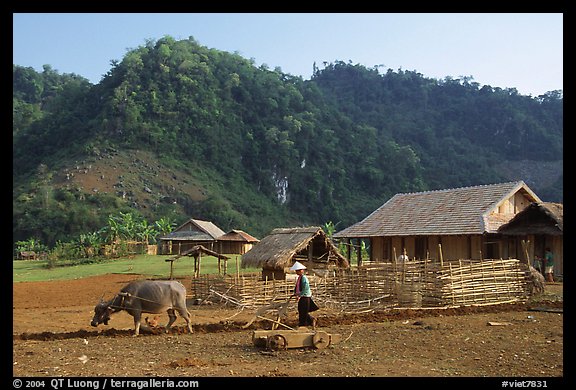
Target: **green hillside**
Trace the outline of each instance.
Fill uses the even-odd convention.
[[[150,221],[166,217],[179,223],[191,217],[210,220],[226,231],[236,227],[261,238],[274,227],[334,223],[339,230],[364,217],[397,193],[524,179],[545,201],[562,201],[563,121],[563,92],[554,90],[540,97],[521,96],[515,90],[479,85],[469,80],[433,80],[415,72],[380,70],[342,62],[327,64],[307,80],[260,66],[238,55],[204,47],[192,38],[180,41],[167,36],[129,51],[96,86],[75,74],[59,74],[46,65],[43,73],[14,65],[13,69],[13,241],[35,237],[49,245],[104,226],[109,214],[134,210]]]

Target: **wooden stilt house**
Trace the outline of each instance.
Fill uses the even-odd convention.
[[[506,239],[498,229],[532,204],[541,202],[540,198],[522,181],[411,193],[397,194],[361,221],[334,234],[334,237],[356,247],[363,241],[369,249],[370,261],[381,262],[391,262],[404,254],[410,259],[439,259],[442,255],[444,260],[475,259],[523,258],[523,248],[520,238]],[[357,258],[359,264],[362,258]]]
[[[159,238],[160,244],[160,254],[180,254],[191,249],[197,245],[201,245],[211,250],[215,250],[216,239],[226,233],[213,223],[209,221],[194,219],[190,219],[177,228],[172,232],[164,236]]]
[[[249,251],[253,246],[259,242],[258,239],[245,232],[241,230],[234,229],[229,232],[217,238],[217,243],[216,247],[220,253],[232,254],[239,254],[241,255]]]

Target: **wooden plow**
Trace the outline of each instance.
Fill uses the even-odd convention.
[[[341,335],[337,334],[330,334],[324,331],[311,330],[306,327],[300,327],[296,329],[282,323],[281,320],[287,316],[287,312],[291,299],[290,298],[284,302],[274,302],[257,310],[255,314],[249,322],[242,327],[247,329],[257,318],[272,322],[272,330],[254,330],[252,334],[252,340],[255,346],[265,348],[271,350],[284,350],[290,348],[305,348],[309,347],[317,349],[322,349],[341,341]],[[275,313],[275,319],[264,317],[264,313]],[[278,329],[279,325],[286,329]]]
[[[341,341],[341,335],[337,334],[330,334],[324,331],[312,330],[301,326],[300,328],[291,330],[255,330],[252,335],[252,339],[255,346],[265,348],[272,350],[285,350],[289,348],[307,348],[322,349]]]

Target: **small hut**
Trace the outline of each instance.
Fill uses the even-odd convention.
[[[249,251],[260,240],[241,230],[234,229],[229,232],[221,236],[216,239],[217,243],[216,247],[217,247],[220,253],[233,254],[239,254],[241,255]]]
[[[215,249],[216,239],[226,233],[213,223],[209,221],[194,219],[190,219],[170,233],[159,238],[160,244],[160,252],[163,254],[180,254],[192,248],[197,245],[201,245],[211,250]]]
[[[311,273],[323,273],[331,267],[349,268],[349,264],[346,258],[339,253],[338,249],[326,235],[321,227],[303,227],[301,228],[279,228],[275,229],[250,250],[242,256],[241,268],[252,267],[262,267],[262,278],[281,280],[286,278],[287,269],[297,260],[306,266]]]

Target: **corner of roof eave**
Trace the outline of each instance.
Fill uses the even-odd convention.
[[[492,204],[488,209],[486,209],[482,215],[483,218],[487,216],[495,210],[506,200],[520,189],[524,189],[532,199],[532,203],[541,203],[542,201],[526,184],[523,180],[518,180],[514,188],[507,192],[507,194],[502,197],[497,201]],[[483,225],[483,229],[485,228]]]
[[[489,214],[487,213],[485,213],[481,215],[480,220],[480,234],[482,234],[491,233],[486,229],[487,223],[487,218]]]

